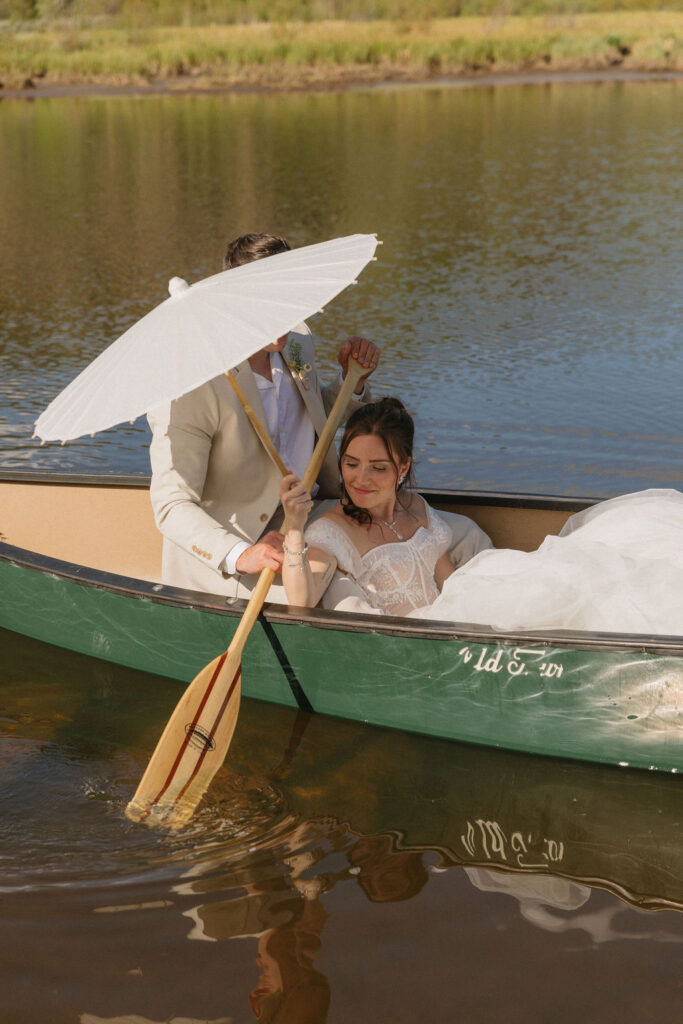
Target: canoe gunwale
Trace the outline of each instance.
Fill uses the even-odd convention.
[[[52,485],[50,484],[65,485],[122,488],[140,487],[140,489],[149,488],[151,479],[149,475],[101,474],[66,472],[35,471],[0,469],[0,482],[29,484]]]
[[[378,615],[362,615],[348,612],[272,604],[265,604],[262,614],[268,622],[356,633],[377,633],[388,636],[445,641],[463,641],[486,644],[555,646],[585,651],[683,656],[683,637],[608,633],[568,630],[529,630],[501,631],[484,625],[433,620],[408,620],[398,617]],[[219,595],[178,588],[124,576],[57,559],[0,541],[0,561],[79,585],[137,600],[178,607],[234,618],[241,616],[247,601],[226,599]]]
[[[432,502],[449,502],[461,505],[482,505],[491,507],[532,508],[543,511],[564,511],[568,513],[578,512],[605,499],[597,497],[579,497],[518,492],[465,490],[461,491],[446,491],[433,488],[418,487],[420,493]],[[45,485],[55,484],[65,486],[149,489],[151,478],[147,475],[98,475],[87,473],[59,473],[0,469],[0,482]]]

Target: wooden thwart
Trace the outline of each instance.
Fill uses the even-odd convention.
[[[242,652],[248,637],[260,613],[276,573],[271,569],[264,569],[261,573],[228,650],[203,668],[188,687],[175,709],[159,741],[136,792],[125,812],[129,820],[171,828],[180,828],[192,815],[227,753],[238,718],[241,693]],[[366,370],[350,358],[348,372],[302,479],[304,486],[310,491],[319,473],[326,454],[342,421],[351,395]]]

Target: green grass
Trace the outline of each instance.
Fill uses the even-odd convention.
[[[261,21],[279,22],[404,20],[459,17],[521,16],[545,14],[574,14],[620,10],[683,10],[683,0],[0,0],[0,18],[55,20],[66,18],[74,20],[95,20],[112,24],[171,26],[213,24],[246,24]]]
[[[683,70],[683,12],[617,12],[576,15],[503,16],[367,22],[263,22],[254,24],[168,27],[95,25],[87,28],[68,22],[6,26],[0,32],[0,78],[7,87],[19,85],[27,78],[70,83],[133,83],[169,80],[174,83],[220,86],[251,84],[274,88],[388,79],[422,80],[437,75],[455,75],[486,70],[509,72],[533,69],[569,70],[620,67],[646,71]]]

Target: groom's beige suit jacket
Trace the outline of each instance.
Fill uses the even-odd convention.
[[[163,535],[162,580],[166,584],[213,593],[234,594],[234,585],[218,568],[237,541],[256,542],[278,506],[281,474],[247,417],[229,381],[222,374],[185,395],[150,412],[148,419],[153,433],[150,451],[152,478],[150,493],[156,523]],[[318,435],[321,431],[340,388],[340,381],[321,387],[316,367],[312,335],[304,323],[291,332],[282,355],[286,365],[293,361],[311,368],[302,372],[305,384],[295,370],[290,370]],[[268,429],[260,394],[248,362],[242,363],[233,371],[254,412]],[[330,448],[318,480],[318,498],[338,498],[339,476],[335,447]],[[354,397],[349,406],[347,416],[361,403]],[[366,387],[363,403],[370,398]]]

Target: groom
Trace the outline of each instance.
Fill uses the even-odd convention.
[[[150,451],[152,474],[150,494],[157,526],[163,534],[162,579],[164,584],[248,599],[263,567],[279,571],[283,558],[278,496],[281,474],[246,415],[227,378],[223,374],[148,414],[152,435]],[[347,407],[347,416],[371,397],[365,381],[378,365],[379,349],[365,338],[347,338],[337,354],[341,369],[337,379],[325,385],[318,379],[312,334],[304,323],[272,343],[232,370],[250,405],[262,422],[287,466],[301,478],[345,376],[350,354],[368,370]],[[222,267],[229,269],[291,249],[286,239],[268,234],[248,234],[228,244]],[[339,476],[334,448],[329,451],[317,481],[316,498],[338,498]],[[268,600],[286,603],[283,587],[273,585]]]

